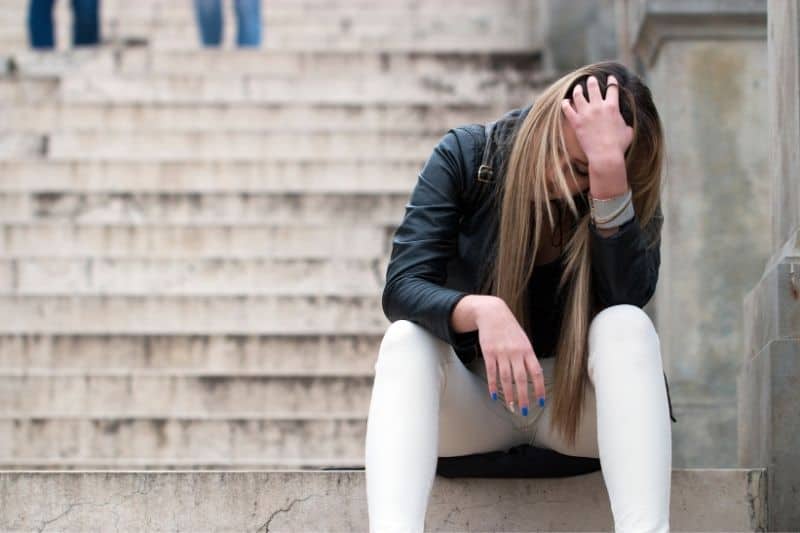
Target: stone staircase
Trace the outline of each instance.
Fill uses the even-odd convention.
[[[199,50],[190,0],[102,1],[104,45],[96,49],[68,50],[67,2],[58,3],[60,51],[42,54],[25,50],[24,1],[0,5],[0,41],[5,57],[0,90],[0,463],[0,530],[59,529],[192,530],[366,530],[363,470],[363,448],[374,361],[387,324],[379,303],[390,239],[421,166],[437,140],[453,125],[492,119],[528,100],[553,77],[542,69],[541,6],[538,2],[462,0],[457,10],[445,2],[340,0],[265,0],[265,41],[261,50]],[[427,522],[434,529],[608,530],[612,524],[602,477],[598,473],[564,480],[437,480]],[[674,528],[759,531],[765,516],[763,470],[675,470],[673,490]]]

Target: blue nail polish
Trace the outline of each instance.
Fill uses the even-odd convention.
[[[528,414],[528,408],[527,406],[523,406],[521,410],[523,416],[527,416]]]
[[[492,391],[491,396],[493,400],[497,400],[497,393]]]
[[[540,397],[539,400],[539,405],[542,407],[544,407],[545,403],[545,399],[544,397]]]

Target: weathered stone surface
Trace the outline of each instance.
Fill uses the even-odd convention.
[[[141,192],[167,193],[266,192],[302,193],[343,192],[357,193],[386,192],[409,194],[425,158],[420,156],[388,161],[366,156],[357,160],[335,160],[320,158],[301,160],[281,158],[269,161],[96,161],[63,160],[59,162],[43,161],[0,161],[0,190],[31,193],[94,192],[134,193]]]
[[[735,419],[730,409],[736,405],[736,376],[743,340],[741,299],[759,277],[770,249],[765,230],[769,225],[770,182],[766,179],[768,162],[766,137],[767,121],[765,43],[755,40],[715,40],[712,34],[707,40],[669,40],[661,46],[657,61],[646,72],[665,129],[667,153],[664,193],[664,221],[660,278],[655,299],[656,316],[675,409],[688,413],[673,428],[677,444],[674,457],[675,465],[724,467],[736,464],[735,442],[736,438]],[[703,422],[682,424],[690,414]],[[729,442],[730,446],[715,446],[716,442]]]
[[[160,370],[153,372],[119,372],[109,373],[92,369],[81,372],[16,373],[0,372],[0,416],[38,417],[79,415],[117,417],[140,416],[228,416],[232,418],[252,414],[267,416],[308,416],[322,406],[327,414],[366,415],[372,386],[372,375],[285,375],[263,371],[258,373],[228,372],[196,372]]]
[[[0,296],[0,315],[5,317],[0,324],[0,333],[20,333],[199,334],[376,334],[385,330],[388,322],[381,310],[380,294],[368,296],[322,296],[310,295],[235,295],[198,296],[168,295],[140,296],[88,295],[36,296],[32,295]]]
[[[6,469],[18,465],[27,468],[93,467],[106,468],[184,466],[193,468],[208,464],[232,468],[238,464],[259,467],[281,465],[299,467],[321,463],[340,464],[344,459],[354,465],[363,462],[366,427],[366,418],[363,413],[328,413],[318,408],[315,413],[292,412],[272,415],[253,413],[233,415],[229,413],[177,416],[144,414],[140,416],[76,416],[52,414],[47,417],[0,415],[0,430],[5,437],[0,443],[0,469]]]
[[[32,375],[38,372],[80,372],[90,369],[108,373],[122,373],[140,370],[150,372],[183,370],[188,373],[207,372],[226,372],[257,373],[269,370],[276,375],[371,375],[382,337],[382,332],[374,335],[225,335],[35,335],[12,334],[0,336],[0,370],[4,372],[26,372]]]
[[[798,208],[800,204],[800,160],[796,151],[800,140],[800,103],[797,73],[800,68],[800,5],[796,2],[769,1],[769,17],[768,61],[769,67],[769,118],[770,174],[773,178],[772,209],[772,253],[761,278],[744,300],[746,336],[744,344],[745,352],[739,377],[739,464],[766,467],[769,473],[768,494],[769,502],[768,530],[795,530],[800,522],[799,494],[800,490],[800,383],[800,234]]]
[[[382,290],[386,259],[350,258],[343,259],[217,258],[179,259],[133,258],[59,258],[33,257],[8,260],[0,259],[0,294],[93,294],[144,295],[155,293],[193,295],[240,295],[244,294],[309,295],[370,296]]]
[[[204,105],[196,103],[190,105],[133,103],[129,104],[111,104],[107,102],[62,104],[51,102],[44,105],[18,105],[4,109],[0,117],[2,127],[19,131],[45,131],[65,129],[90,130],[138,131],[144,122],[150,131],[214,131],[223,123],[229,130],[262,132],[275,131],[326,131],[347,132],[366,131],[429,133],[433,131],[443,132],[457,124],[492,120],[507,110],[496,104],[477,105],[385,104],[363,102],[350,105],[298,103],[266,104],[227,104],[215,101]]]
[[[21,257],[49,257],[80,256],[120,257],[186,258],[227,256],[231,257],[314,258],[349,257],[376,258],[383,250],[386,231],[380,226],[324,225],[282,225],[251,223],[227,224],[130,224],[76,223],[66,224],[38,222],[25,224],[7,224],[2,226],[4,241],[1,248],[4,253]]]
[[[0,472],[0,500],[9,511],[0,516],[0,527],[7,532],[46,528],[62,531],[106,530],[192,531],[364,531],[368,529],[364,472],[346,470],[339,472],[133,472],[115,473],[89,472]],[[426,531],[606,531],[614,529],[607,496],[600,471],[588,475],[557,479],[434,479],[426,521]],[[669,524],[674,531],[764,531],[765,477],[762,470],[729,469],[725,470],[674,470]]]
[[[243,192],[233,193],[208,193],[200,194],[191,192],[146,194],[125,193],[113,194],[104,193],[92,194],[53,191],[45,193],[0,193],[0,223],[45,221],[66,223],[81,222],[116,224],[124,223],[205,224],[217,223],[230,225],[256,223],[281,224],[291,220],[302,221],[305,225],[323,224],[332,220],[376,226],[397,224],[398,219],[402,217],[409,195],[408,191],[394,193],[372,192],[336,194],[256,193]]]

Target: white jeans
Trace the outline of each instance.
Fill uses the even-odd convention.
[[[599,458],[617,532],[668,532],[671,483],[671,428],[658,335],[649,317],[642,309],[632,305],[617,305],[603,309],[590,324],[588,366],[591,385],[587,386],[584,411],[574,447],[568,445],[549,428],[550,406],[539,407],[532,383],[528,383],[530,403],[528,417],[521,416],[518,404],[513,414],[507,407],[500,384],[497,401],[490,399],[483,360],[475,357],[468,368],[458,358],[451,346],[412,321],[398,320],[389,325],[380,345],[368,416],[365,449],[365,469],[370,533],[423,531],[425,516],[438,458],[502,450],[525,443],[576,456]],[[555,358],[541,358],[547,392],[550,399]]]

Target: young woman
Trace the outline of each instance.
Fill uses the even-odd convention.
[[[529,106],[509,112],[494,123],[453,128],[441,139],[421,171],[395,236],[383,294],[383,309],[390,322],[379,349],[367,426],[365,458],[370,531],[422,531],[428,500],[439,458],[495,451],[526,443],[571,456],[599,458],[617,531],[668,532],[671,471],[671,408],[657,331],[642,308],[654,294],[660,260],[659,248],[662,220],[660,197],[664,148],[661,123],[647,86],[619,62],[589,64],[555,81]]]

